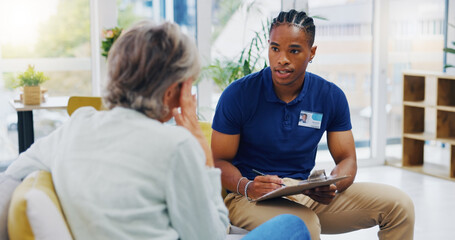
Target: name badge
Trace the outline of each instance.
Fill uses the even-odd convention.
[[[301,110],[298,125],[301,126],[313,128],[318,129],[320,129],[323,115],[322,113],[318,113],[306,111]]]

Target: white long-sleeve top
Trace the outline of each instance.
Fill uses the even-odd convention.
[[[52,173],[54,185],[65,215],[74,237],[81,239],[224,239],[229,222],[228,213],[221,196],[220,169],[205,167],[206,159],[203,150],[197,141],[186,129],[176,126],[165,125],[134,110],[118,107],[108,111],[99,111],[85,107],[75,112],[69,121],[49,135],[37,141],[7,169],[7,174],[17,178],[22,178],[36,170],[46,170]]]

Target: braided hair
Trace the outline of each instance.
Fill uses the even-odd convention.
[[[279,26],[283,24],[286,24],[294,26],[299,28],[304,31],[307,34],[308,40],[310,47],[312,46],[314,42],[315,32],[315,26],[313,20],[314,19],[310,17],[304,12],[303,11],[299,12],[293,9],[288,12],[283,12],[285,11],[280,12],[278,16],[274,18],[270,27],[269,34],[271,33],[272,29]]]

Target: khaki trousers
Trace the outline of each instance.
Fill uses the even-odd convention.
[[[281,214],[292,214],[301,218],[307,226],[311,234],[311,238],[314,240],[320,239],[320,234],[330,234],[343,233],[361,229],[368,228],[378,225],[380,229],[378,233],[379,239],[384,240],[409,240],[413,239],[414,227],[414,206],[412,201],[407,194],[396,188],[388,185],[373,183],[354,183],[348,189],[341,193],[339,193],[329,205],[320,204],[314,201],[310,198],[302,194],[292,196],[298,203],[282,198],[278,198],[257,202],[249,202],[244,196],[234,193],[230,193],[225,199],[225,203],[229,211],[229,217],[233,225],[251,230],[270,219]],[[297,181],[292,179],[283,179],[288,186]]]

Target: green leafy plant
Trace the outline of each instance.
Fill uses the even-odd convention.
[[[262,55],[265,49],[267,49],[268,29],[269,22],[262,25],[261,31],[256,31],[254,36],[248,46],[249,47],[243,49],[238,56],[233,59],[223,58],[214,60],[211,65],[207,66],[202,69],[201,77],[211,78],[218,87],[223,90],[234,81],[267,66],[266,60]]]
[[[18,75],[18,85],[21,86],[38,86],[40,85],[49,79],[47,76],[45,76],[43,72],[35,71],[35,67],[33,65],[29,65],[26,71]]]
[[[102,44],[101,46],[102,52],[101,55],[107,58],[108,57],[108,53],[110,49],[114,43],[121,34],[123,30],[122,28],[116,27],[115,28],[107,29],[103,30],[103,34],[104,40],[102,40]]]
[[[443,51],[447,53],[455,54],[455,48],[447,48],[449,47],[443,49]],[[455,68],[455,65],[450,64],[446,64],[444,67],[444,69],[451,68]],[[454,28],[455,28],[455,25],[454,24],[450,24],[449,22],[449,26],[450,26]],[[453,44],[452,45],[455,47],[455,41],[451,43]]]

